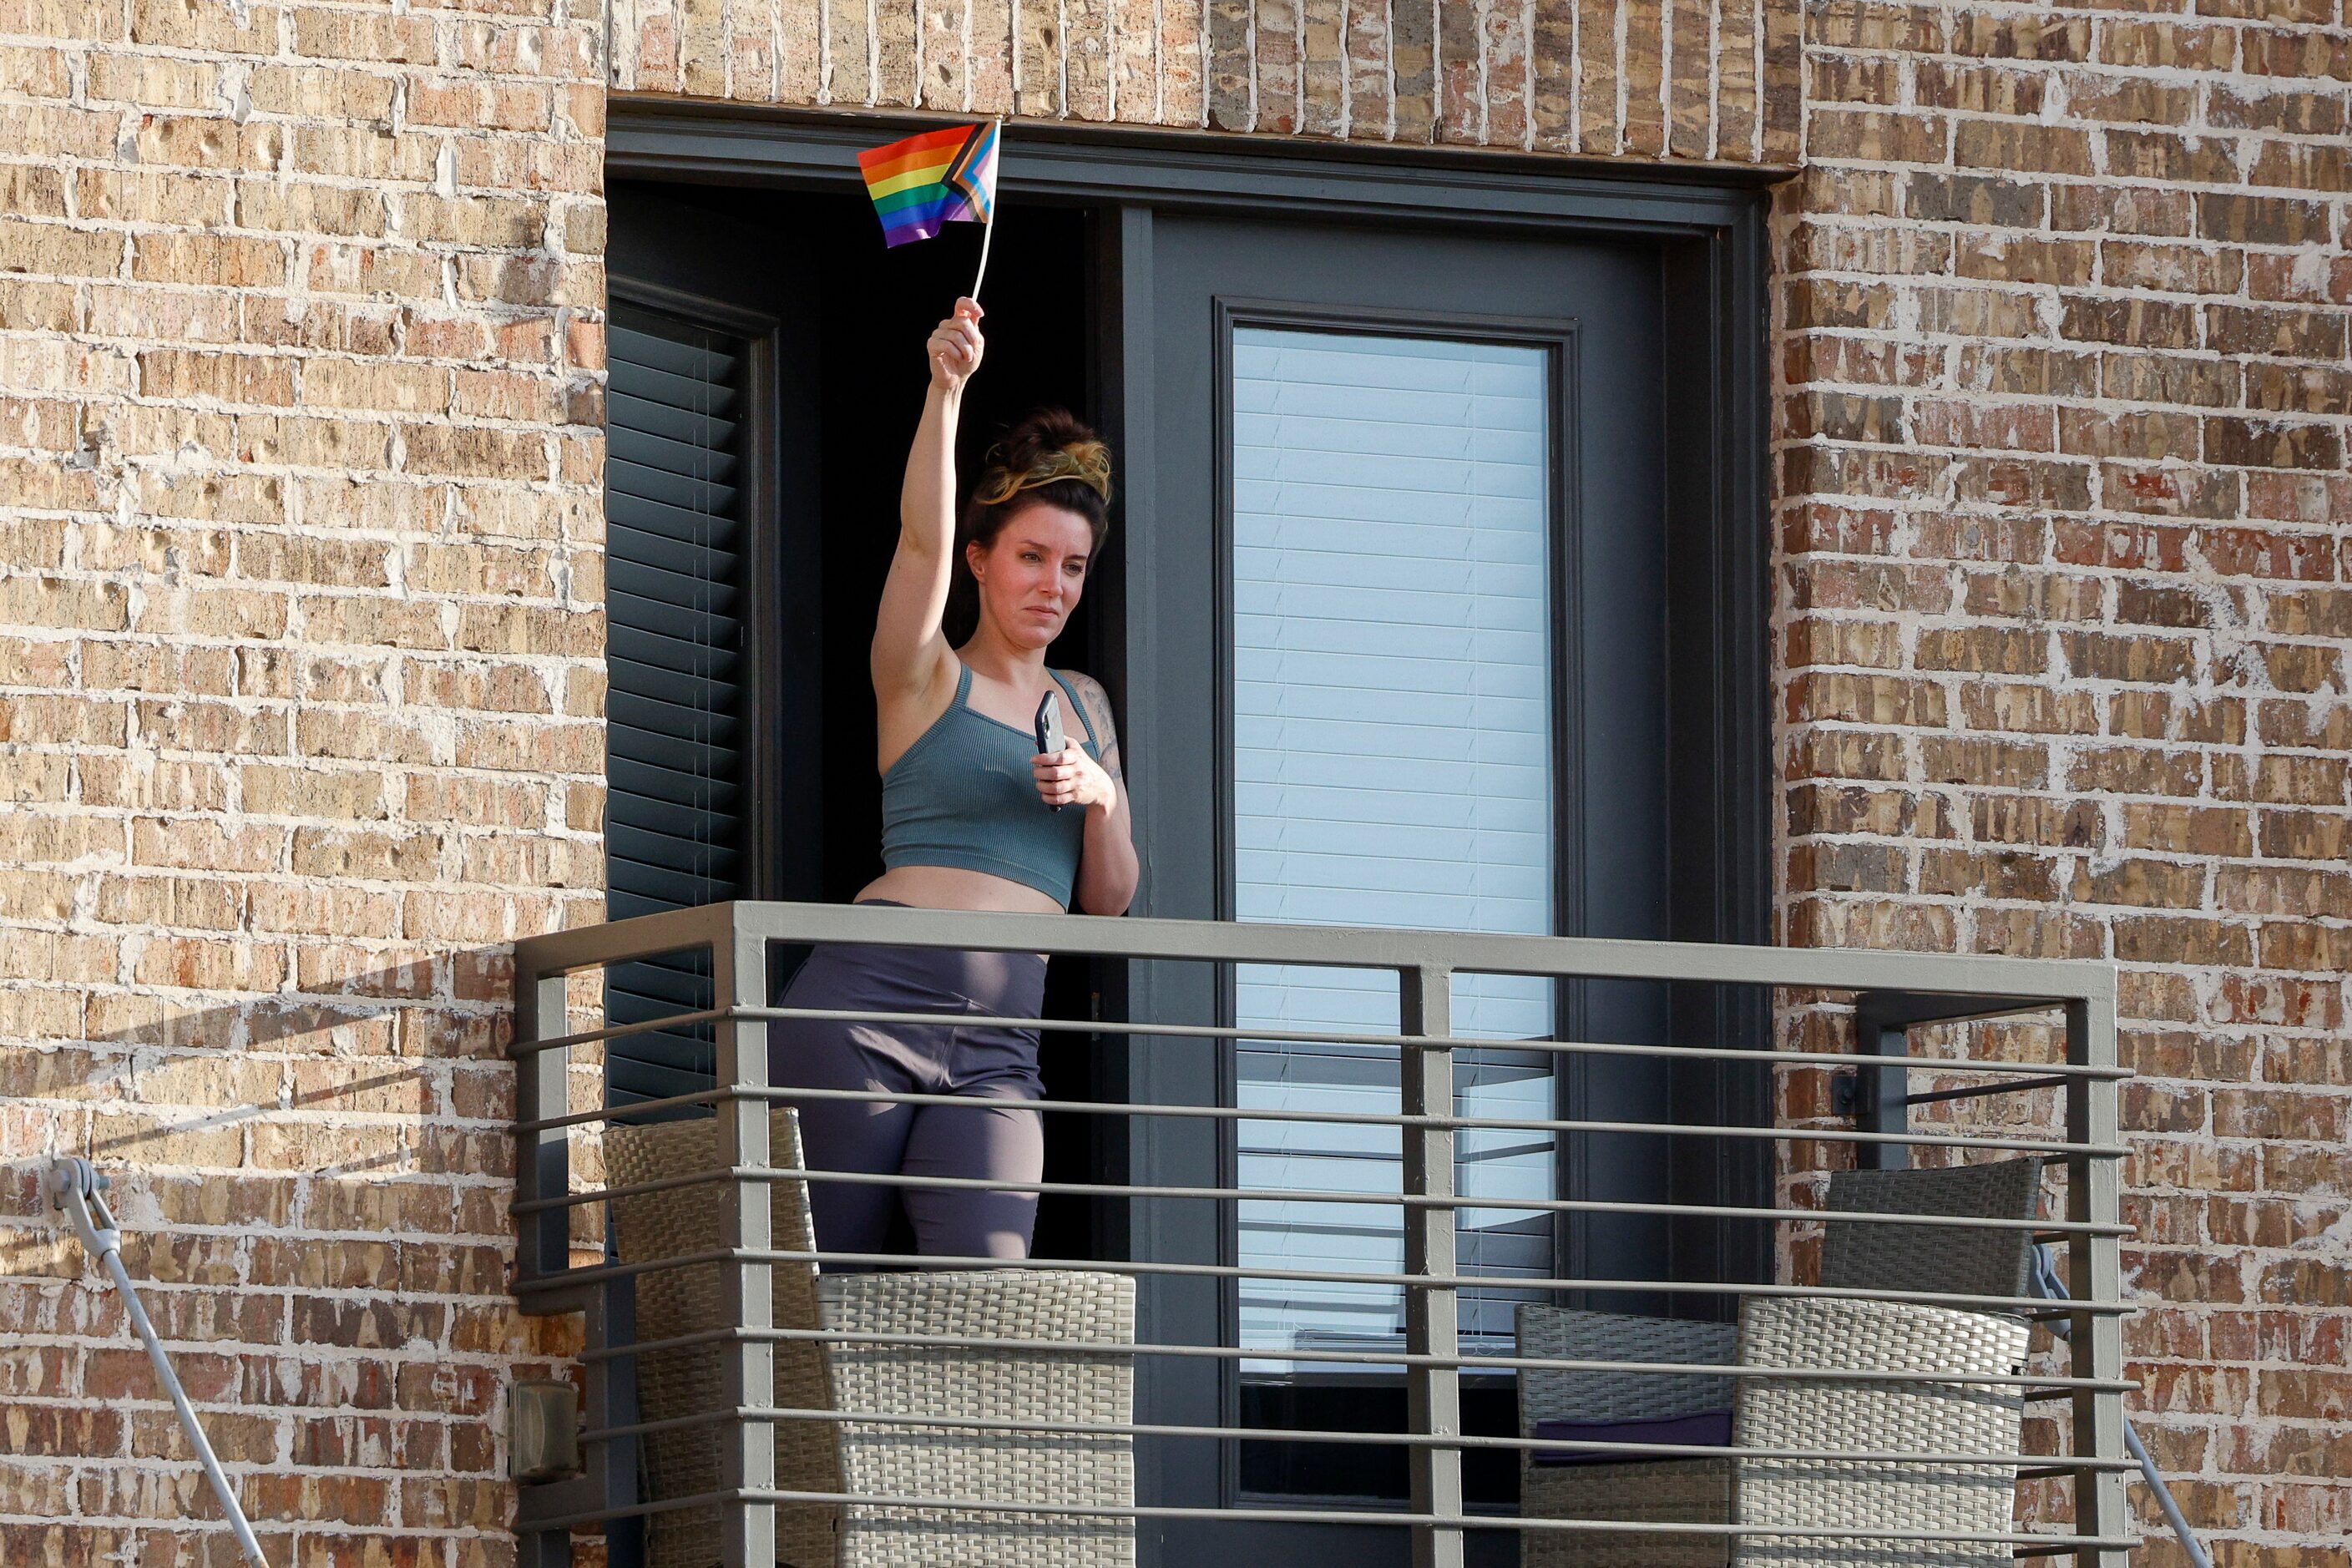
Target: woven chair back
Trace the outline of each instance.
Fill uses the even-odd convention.
[[[2022,1403],[2013,1386],[1952,1382],[1969,1374],[2007,1374],[2025,1354],[2028,1327],[2018,1318],[1911,1304],[1837,1299],[1749,1299],[1743,1307],[1740,1364],[1758,1367],[1920,1373],[1922,1381],[1821,1382],[1799,1376],[1742,1378],[1735,1407],[1735,1444],[1746,1449],[1937,1455],[2017,1453],[2021,1439]],[[1904,1529],[1948,1534],[2000,1534],[2012,1529],[2013,1469],[2002,1466],[1742,1458],[1737,1469],[1736,1514],[1742,1526]],[[2011,1563],[2007,1544],[1843,1541],[1800,1536],[1741,1536],[1732,1553],[1737,1568],[1941,1568]]]
[[[1738,1331],[1735,1324],[1655,1318],[1522,1304],[1517,1310],[1517,1355],[1529,1358],[1639,1363],[1733,1364]],[[1621,1422],[1684,1416],[1731,1409],[1733,1379],[1720,1375],[1527,1369],[1519,1373],[1521,1436],[1532,1436],[1536,1421]]]
[[[1719,1457],[1548,1466],[1525,1450],[1521,1458],[1522,1510],[1528,1518],[1598,1520],[1619,1523],[1724,1524],[1730,1522],[1732,1461]],[[1737,1325],[1555,1308],[1528,1303],[1517,1308],[1517,1354],[1529,1358],[1657,1364],[1732,1365],[1737,1353]],[[1520,1370],[1520,1436],[1533,1438],[1537,1421],[1622,1423],[1702,1415],[1733,1409],[1733,1379],[1720,1374],[1524,1369]],[[1687,1532],[1648,1536],[1615,1531],[1541,1530],[1525,1532],[1520,1553],[1525,1568],[1722,1568],[1728,1559],[1727,1539]]]
[[[832,1350],[846,1491],[860,1498],[922,1497],[999,1505],[1031,1500],[1064,1506],[1117,1509],[1134,1503],[1133,1439],[1121,1433],[974,1429],[920,1425],[927,1414],[1004,1418],[1086,1426],[1125,1426],[1134,1421],[1132,1356],[1058,1346],[1131,1345],[1134,1335],[1134,1279],[1100,1270],[1037,1268],[826,1276],[820,1289],[826,1325],[847,1337]],[[1123,1518],[1026,1512],[1015,1508],[904,1509],[862,1502],[850,1505],[843,1533],[843,1568],[1118,1568],[1135,1562],[1135,1523]],[[861,1342],[858,1334],[909,1335],[936,1340],[1045,1342],[1055,1348],[1018,1349]],[[847,1419],[867,1412],[900,1417],[890,1422]]]
[[[2043,1162],[2032,1156],[2007,1161],[1928,1169],[1835,1172],[1830,1178],[1821,1282],[1826,1288],[1927,1292],[1958,1296],[2023,1296],[2027,1288],[2032,1235],[2029,1229],[1974,1228],[1836,1220],[1839,1213],[1867,1212],[2028,1220],[2037,1217]]]
[[[616,1260],[628,1264],[718,1250],[723,1192],[715,1180],[610,1201]],[[614,1125],[604,1142],[609,1182],[617,1188],[698,1174],[719,1167],[717,1121],[709,1117],[642,1125]],[[731,1327],[717,1265],[651,1270],[636,1277],[636,1339],[650,1342]],[[726,1410],[719,1346],[705,1343],[641,1353],[637,1358],[639,1420],[653,1423]],[[719,1490],[728,1425],[716,1423],[648,1434],[643,1441],[643,1494],[656,1500]],[[779,1489],[838,1493],[844,1489],[838,1427],[824,1421],[780,1422],[775,1436]],[[647,1518],[647,1568],[710,1568],[719,1562],[721,1517],[716,1507],[657,1511]],[[778,1562],[793,1568],[835,1568],[840,1558],[840,1509],[832,1505],[781,1505],[777,1510]],[[835,1408],[829,1362],[820,1343],[800,1340],[773,1345],[774,1405],[786,1408]],[[778,1328],[820,1328],[814,1264],[772,1265],[772,1323]],[[814,1251],[805,1184],[793,1180],[769,1183],[772,1246],[780,1250]],[[771,1165],[790,1169],[803,1163],[795,1112],[781,1106],[771,1116]]]

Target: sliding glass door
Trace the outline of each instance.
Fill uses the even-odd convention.
[[[1148,462],[1129,493],[1129,708],[1155,914],[1508,933],[1667,934],[1664,331],[1658,255],[1636,246],[1155,216],[1149,227],[1150,319],[1127,324],[1150,359]],[[1223,1104],[1247,1111],[1222,1141],[1190,1131],[1145,1133],[1133,1156],[1145,1179],[1232,1185],[1260,1194],[1210,1215],[1138,1215],[1139,1255],[1234,1265],[1239,1279],[1149,1281],[1144,1338],[1237,1343],[1244,1354],[1213,1382],[1191,1366],[1140,1371],[1152,1419],[1305,1430],[1402,1430],[1403,1300],[1392,1286],[1278,1279],[1278,1273],[1383,1274],[1402,1261],[1402,1207],[1344,1200],[1400,1192],[1397,1132],[1317,1120],[1332,1110],[1395,1114],[1400,1105],[1396,975],[1249,966],[1216,977],[1143,965],[1131,1003],[1140,1017],[1216,1018],[1244,1032],[1221,1058],[1148,1048],[1131,1064],[1136,1100]],[[1487,1282],[1462,1298],[1465,1416],[1475,1431],[1510,1429],[1509,1373],[1478,1373],[1474,1358],[1509,1352],[1515,1282],[1561,1274],[1573,1238],[1548,1210],[1475,1206],[1475,1200],[1565,1196],[1590,1152],[1539,1132],[1484,1130],[1457,1140],[1462,1268]],[[1568,1026],[1637,1035],[1664,1027],[1652,999],[1591,997],[1518,976],[1456,975],[1454,1032],[1496,1044],[1459,1055],[1455,1108],[1478,1119],[1548,1119],[1576,1102],[1628,1121],[1668,1118],[1661,1084],[1562,1082],[1548,1055],[1509,1048]],[[1405,1500],[1405,1450],[1251,1439],[1167,1444],[1143,1471],[1167,1502],[1289,1508]],[[1404,1561],[1403,1531],[1286,1523],[1257,1531],[1271,1561]],[[1514,1468],[1483,1454],[1466,1467],[1473,1506],[1508,1506]],[[1612,1151],[1611,1184],[1662,1186],[1658,1148]],[[1242,1539],[1171,1523],[1160,1540],[1166,1563]],[[1511,1542],[1498,1536],[1476,1550],[1507,1562]]]

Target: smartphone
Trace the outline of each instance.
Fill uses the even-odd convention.
[[[1055,753],[1066,748],[1066,741],[1057,693],[1049,689],[1042,698],[1034,717],[1034,734],[1040,754]],[[1055,805],[1050,808],[1057,813],[1064,808],[1061,805]]]

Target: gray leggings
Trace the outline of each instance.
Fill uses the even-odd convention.
[[[1043,1173],[1043,1119],[1028,1103],[1041,1098],[1036,1031],[998,1027],[783,1020],[771,1025],[771,1079],[774,1086],[957,1095],[971,1099],[970,1106],[907,1105],[878,1101],[822,1100],[796,1101],[809,1169],[1038,1182]],[[1036,954],[820,944],[786,990],[782,1005],[792,1007],[1026,1017],[1039,1016],[1046,963]],[[1029,1254],[1037,1200],[1034,1193],[812,1182],[810,1194],[817,1247],[824,1252],[877,1253],[888,1250],[893,1220],[902,1212],[910,1222],[919,1255],[1023,1258]]]

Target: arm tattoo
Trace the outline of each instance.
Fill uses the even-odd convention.
[[[1106,694],[1098,683],[1088,678],[1081,681],[1078,689],[1099,743],[1101,765],[1113,779],[1123,781],[1118,744]]]

